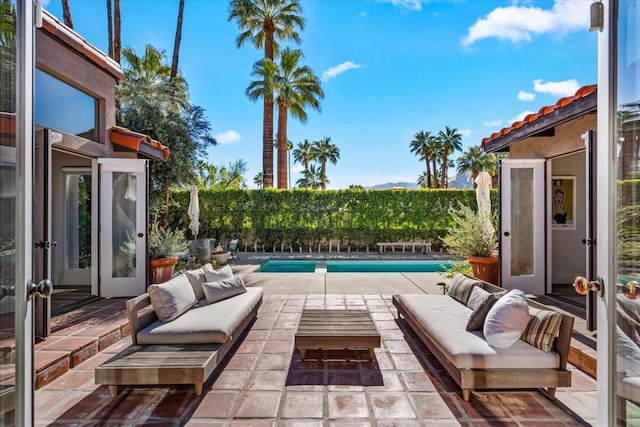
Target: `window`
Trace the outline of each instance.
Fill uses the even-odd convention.
[[[98,107],[97,99],[37,68],[35,74],[35,120],[37,124],[91,140],[99,142],[98,133],[98,121],[97,117]]]

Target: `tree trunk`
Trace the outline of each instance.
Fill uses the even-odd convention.
[[[175,38],[174,43],[173,55],[171,71],[170,78],[172,82],[177,75],[178,71],[179,54],[181,41],[182,30],[183,20],[184,0],[180,0]]]
[[[433,187],[434,188],[438,188],[438,182],[437,167],[436,158],[435,155],[432,159],[433,173],[433,182],[431,183]]]
[[[113,54],[113,58],[117,63],[121,64],[121,19],[120,0],[114,0],[114,29]]]
[[[429,160],[427,156],[425,156],[426,168],[426,179],[425,186],[426,188],[430,188],[431,186],[431,176],[430,165]]]
[[[441,180],[441,188],[447,188],[447,183],[448,161],[448,151],[446,148],[443,153],[442,163]]]
[[[321,161],[321,177],[320,175],[321,183],[321,189],[324,190],[326,189],[326,159],[323,158]]]
[[[67,26],[72,29],[73,29],[73,25],[70,7],[69,4],[69,0],[62,0],[63,17],[64,23]]]
[[[278,109],[277,150],[277,188],[282,189],[288,189],[287,180],[288,176],[287,169],[287,151],[288,146],[287,141],[287,121],[288,107],[282,103],[278,103]]]
[[[264,183],[263,188],[269,188],[273,187],[273,107],[273,94],[269,94],[264,97],[263,106],[263,165]],[[264,45],[265,59],[273,60],[273,50],[274,40],[273,31],[266,27],[265,32],[265,41]]]
[[[110,58],[114,59],[113,38],[113,19],[112,0],[106,0],[107,11],[108,37],[108,54]]]

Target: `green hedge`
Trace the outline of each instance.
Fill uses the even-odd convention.
[[[233,232],[241,232],[243,240],[251,249],[256,241],[259,248],[270,250],[275,245],[278,250],[282,243],[287,250],[290,245],[296,250],[308,251],[310,247],[315,251],[330,239],[338,240],[354,249],[362,249],[382,241],[432,241],[438,248],[441,239],[452,222],[448,210],[460,203],[476,207],[475,190],[385,190],[381,191],[343,190],[320,191],[299,189],[291,190],[271,190],[203,190],[199,191],[200,213],[200,237],[213,237],[225,241]],[[171,192],[170,225],[184,230],[189,237],[187,210],[189,203],[189,190],[180,190]],[[492,191],[494,209],[497,204],[497,191]]]

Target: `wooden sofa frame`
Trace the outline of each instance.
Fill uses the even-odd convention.
[[[132,346],[112,358],[95,369],[95,383],[109,385],[111,394],[114,398],[118,394],[119,386],[130,385],[193,384],[197,397],[202,394],[204,384],[229,351],[238,341],[244,331],[254,319],[262,302],[262,298],[224,344],[164,345],[138,345],[137,340],[138,332],[159,319],[152,307],[148,293],[126,301],[126,308],[131,328]],[[167,363],[168,358],[171,362]]]
[[[559,334],[554,341],[552,351],[556,352],[560,358],[559,368],[501,369],[458,369],[422,329],[414,317],[406,311],[401,302],[394,295],[393,302],[398,311],[398,316],[403,318],[416,333],[459,386],[462,390],[463,400],[469,401],[472,390],[489,389],[510,389],[541,388],[546,387],[549,399],[554,400],[557,387],[571,387],[571,372],[566,368],[574,321],[574,317],[562,313],[562,319]],[[505,290],[489,283],[482,283],[482,287],[489,292],[494,293]],[[549,307],[528,299],[529,306],[540,309],[553,310]]]

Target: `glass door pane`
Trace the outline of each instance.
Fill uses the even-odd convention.
[[[616,342],[617,351],[616,366],[618,402],[617,425],[640,425],[640,299],[636,299],[640,293],[640,3],[636,0],[620,0],[619,5],[617,36],[617,134],[616,165],[618,174],[617,179],[617,235],[616,280],[618,284]],[[637,294],[634,287],[638,287]]]
[[[134,173],[122,172],[114,172],[112,175],[112,189],[113,193],[112,206],[112,252],[113,256],[112,277],[135,277],[136,271],[136,235],[137,231],[136,214],[136,202],[137,198],[136,189],[136,181],[137,177]]]

